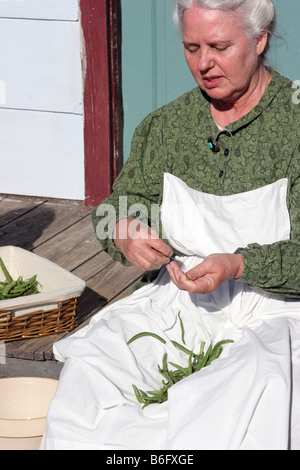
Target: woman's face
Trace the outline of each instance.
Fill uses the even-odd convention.
[[[266,33],[256,40],[250,39],[244,30],[239,26],[237,14],[218,10],[211,10],[194,7],[185,11],[183,22],[183,40],[186,60],[196,82],[213,100],[228,102],[235,102],[241,99],[245,94],[250,93],[255,80],[255,75],[258,69],[258,57],[265,48],[267,37]]]

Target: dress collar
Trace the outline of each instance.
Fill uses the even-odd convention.
[[[274,70],[270,70],[271,74],[272,74],[272,78],[263,95],[258,104],[248,113],[237,121],[234,122],[226,127],[232,132],[234,132],[248,124],[258,118],[262,113],[271,103],[274,99],[283,85],[283,77],[279,73]]]
[[[271,69],[272,78],[258,104],[248,113],[242,117],[238,120],[228,125],[224,130],[228,129],[232,134],[256,119],[262,114],[263,110],[267,108],[273,100],[283,85],[284,79],[278,72],[273,69]],[[215,130],[220,131],[211,114],[210,107],[210,98],[199,88],[200,91],[205,100],[208,107],[208,113],[209,119],[207,124],[211,131]]]

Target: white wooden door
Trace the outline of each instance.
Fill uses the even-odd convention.
[[[1,164],[0,179],[0,193],[31,195],[71,199],[84,199],[84,163],[81,47],[78,0],[0,0],[0,160]]]

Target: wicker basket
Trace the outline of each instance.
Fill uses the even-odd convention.
[[[77,326],[76,314],[78,299],[76,298],[60,302],[57,308],[50,310],[42,310],[21,315],[14,317],[11,311],[4,312],[0,312],[0,340],[4,342],[40,337],[72,330]]]
[[[17,278],[20,274],[29,279],[33,274],[37,274],[42,287],[41,293],[13,299],[0,301],[0,341],[5,342],[50,335],[72,330],[77,326],[76,316],[78,299],[85,288],[85,282],[54,263],[46,259],[18,247],[8,246],[0,248],[0,255],[12,277]]]

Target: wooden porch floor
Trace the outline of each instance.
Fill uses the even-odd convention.
[[[52,349],[53,343],[72,333],[86,325],[92,316],[102,308],[129,294],[133,286],[142,277],[142,272],[133,267],[125,267],[111,259],[102,249],[101,245],[97,242],[91,220],[91,209],[84,206],[83,202],[58,200],[18,196],[0,195],[0,246],[12,245],[21,247],[48,259],[71,272],[86,282],[86,288],[79,300],[78,313],[78,327],[71,332],[48,336],[41,338],[28,339],[1,344],[0,355],[5,357],[0,357],[0,377],[7,377],[20,375],[27,376],[42,376],[58,378],[62,365],[55,360]]]

